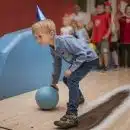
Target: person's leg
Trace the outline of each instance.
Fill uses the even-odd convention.
[[[121,67],[125,67],[125,48],[124,44],[120,44],[120,65]]]
[[[79,87],[79,105],[84,103],[85,100],[83,95]],[[67,77],[64,76],[63,78],[63,82],[67,85],[65,86],[69,86],[67,84]]]
[[[128,45],[126,44],[124,44],[124,67],[127,68],[128,66],[127,62],[128,52]]]
[[[99,65],[102,70],[104,65],[103,62],[103,57],[100,53],[99,58]]]
[[[101,54],[101,43],[97,43],[97,47],[96,45],[97,49],[97,53],[99,57],[99,60],[98,69],[101,70],[103,69],[103,58]]]
[[[112,53],[112,57],[115,65],[118,66],[119,65],[118,60],[118,55],[116,50],[115,49]]]
[[[110,54],[109,48],[109,44],[108,40],[103,40],[101,44],[101,53],[103,57],[104,65],[105,68],[104,69],[106,72],[109,66],[109,52]]]
[[[98,59],[90,62],[86,62],[81,65],[81,67],[80,67],[74,72],[72,74],[68,79],[67,77],[67,81],[69,92],[69,100],[68,111],[75,112],[77,112],[78,99],[80,94],[79,91],[79,83],[86,75],[95,65],[96,67],[98,63]]]
[[[112,43],[113,45],[112,58],[114,62],[114,68],[117,68],[119,65],[118,57],[118,53],[117,50],[118,52],[117,42],[114,42]]]
[[[127,60],[128,66],[130,69],[130,43],[128,46],[128,55]]]
[[[111,42],[110,51],[109,58],[110,56],[109,61],[109,66],[112,67],[113,66],[113,62],[114,62],[112,57],[113,47],[113,46]]]
[[[119,66],[122,67],[122,63],[121,56],[122,58],[121,48],[121,44],[119,42],[119,52],[118,50],[119,58]]]
[[[130,67],[130,44],[126,44],[125,46],[126,54],[126,59],[125,57],[126,61],[126,67]]]
[[[79,89],[79,84],[80,80],[82,80],[85,76],[93,67],[98,65],[98,59],[90,62],[86,62],[81,65],[76,71],[72,73],[70,77],[67,78],[67,84],[69,91],[69,102],[67,106],[67,111],[65,115],[65,116],[62,117],[59,121],[55,121],[54,123],[55,125],[60,127],[63,128],[68,128],[78,125],[78,121],[77,116],[78,112],[77,111],[78,106],[79,94],[80,96]]]

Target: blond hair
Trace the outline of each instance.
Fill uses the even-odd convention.
[[[60,29],[61,33],[61,34],[66,35],[72,35],[74,32],[73,28],[70,26],[66,26],[68,27],[63,27]]]
[[[56,27],[54,22],[50,19],[47,19],[40,21],[33,24],[32,27],[32,32],[34,33],[38,32],[45,33],[52,33],[50,32],[56,33]]]

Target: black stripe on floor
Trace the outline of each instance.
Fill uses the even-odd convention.
[[[96,107],[92,109],[83,115],[79,117],[79,120],[80,122],[78,127],[69,129],[67,130],[90,130],[95,127],[97,126],[110,115],[113,111],[114,110],[122,104],[124,100],[128,97],[130,93],[129,90],[127,90],[119,92],[112,96],[105,102],[101,104],[100,104]]]

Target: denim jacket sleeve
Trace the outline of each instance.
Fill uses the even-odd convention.
[[[51,49],[51,53],[53,58],[53,67],[52,80],[52,85],[56,85],[58,82],[60,77],[62,64],[62,60],[60,56],[59,58],[59,56],[55,54],[54,50]]]
[[[70,72],[73,72],[78,69],[81,65],[82,63],[86,61],[87,54],[86,50],[83,49],[83,46],[82,48],[80,43],[77,43],[77,40],[76,40],[72,38],[71,40],[71,38],[69,39],[70,38],[66,39],[66,46],[69,52],[71,52],[74,56],[75,54],[76,58],[73,62],[70,68],[68,68],[72,71]]]

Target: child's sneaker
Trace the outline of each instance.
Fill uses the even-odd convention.
[[[59,127],[59,128],[66,129],[78,126],[79,122],[76,114],[74,113],[66,113],[62,118],[61,117],[59,121],[55,121],[54,124],[55,125]]]
[[[109,70],[109,68],[108,67],[104,67],[103,71],[105,71],[105,72]]]
[[[101,71],[105,68],[103,66],[99,66],[98,69],[100,71]]]
[[[85,100],[82,94],[79,99],[79,105],[83,104],[85,101]]]
[[[114,70],[117,70],[115,71],[119,70],[119,65],[114,65]]]

